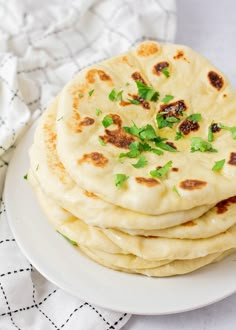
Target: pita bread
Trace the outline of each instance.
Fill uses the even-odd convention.
[[[212,122],[231,126],[236,120],[235,106],[236,102],[236,94],[223,74],[204,58],[188,47],[177,45],[160,45],[154,42],[145,42],[132,51],[83,70],[71,81],[67,84],[60,95],[58,105],[58,118],[63,118],[57,121],[57,149],[59,157],[69,174],[80,187],[93,193],[106,201],[137,212],[152,215],[157,215],[191,209],[200,205],[214,204],[221,200],[236,195],[234,179],[236,174],[236,164],[235,141],[228,130],[222,129],[214,135],[212,145],[206,145],[208,130]],[[161,157],[151,152],[144,152],[147,162],[143,168],[133,168],[134,159],[125,157],[123,162],[119,161],[119,155],[128,151],[131,143],[140,139],[124,130],[123,127],[132,127],[134,122],[138,128],[150,125],[155,128],[156,134],[174,144],[178,152],[165,152]],[[138,98],[135,80],[144,82],[147,86],[160,93],[158,101],[147,101],[142,99],[139,104],[125,103],[130,97]],[[178,172],[170,171],[163,180],[150,177],[150,171],[154,171],[158,165],[162,167],[170,161],[174,162],[173,166]],[[178,124],[160,129],[157,128],[156,115],[161,113],[168,117],[180,119]],[[115,184],[115,174],[122,174],[129,177],[119,190]],[[214,163],[225,158],[225,164],[221,171],[212,171]],[[158,68],[162,62],[167,63],[170,77],[168,79]],[[195,114],[201,114],[201,119],[198,124],[194,121],[186,122],[186,117]],[[173,140],[179,128],[185,137],[177,141]],[[162,99],[167,95],[174,96],[173,100],[166,105]],[[112,120],[113,124],[105,128],[101,122],[106,117],[110,118],[105,126]],[[109,95],[114,87],[116,95],[109,99]],[[200,147],[202,151],[191,152],[191,142],[196,151]],[[96,109],[102,110],[101,116],[96,116]],[[99,144],[99,137],[105,142],[106,146]],[[122,102],[117,95],[119,91],[122,92]],[[211,153],[208,149],[218,151]],[[198,137],[200,141],[192,140]],[[174,186],[178,192],[173,191]],[[148,142],[153,146],[149,138]]]
[[[131,211],[106,202],[88,191],[81,189],[69,175],[63,165],[59,160],[56,148],[57,135],[55,131],[58,97],[50,107],[46,110],[41,118],[36,130],[34,142],[30,150],[30,154],[31,170],[44,193],[56,201],[61,207],[66,209],[76,217],[81,219],[88,224],[104,228],[148,229],[157,229],[169,227],[197,218],[209,209],[213,205],[203,205],[190,210],[169,213],[158,216],[152,216]]]

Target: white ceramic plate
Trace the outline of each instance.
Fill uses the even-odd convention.
[[[236,256],[232,255],[220,262],[206,267],[189,275],[166,278],[150,278],[138,275],[122,273],[105,268],[91,261],[78,252],[78,250],[66,242],[49,224],[41,210],[27,181],[22,178],[27,173],[29,164],[28,151],[33,139],[34,125],[23,138],[15,152],[8,170],[5,189],[5,202],[10,225],[17,242],[25,255],[38,271],[49,280],[66,291],[87,301],[112,310],[138,314],[165,314],[176,313],[199,308],[220,300],[230,295],[236,291]]]

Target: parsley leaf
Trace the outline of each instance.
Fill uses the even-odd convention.
[[[63,234],[61,232],[57,231],[60,235],[66,239],[69,243],[73,245],[77,245],[77,243],[69,238]]]
[[[202,117],[200,113],[197,113],[193,114],[187,117],[186,119],[189,120],[196,122],[199,122],[200,121]]]
[[[78,94],[79,98],[82,98],[84,95],[81,93]]]
[[[133,122],[133,126],[129,127],[124,126],[123,128],[125,132],[126,132],[132,135],[139,137],[139,134],[140,130]]]
[[[26,176],[25,174],[23,178],[26,180],[28,179],[28,174],[26,174]]]
[[[166,96],[161,100],[164,104],[170,103],[169,102],[174,99],[174,96],[170,95],[166,94],[168,95],[164,95]]]
[[[145,156],[142,155],[138,160],[136,164],[132,164],[133,167],[138,168],[142,168],[147,164],[147,160]]]
[[[101,145],[104,146],[106,145],[105,141],[101,138],[99,136],[98,140]]]
[[[103,126],[106,128],[113,124],[113,119],[111,117],[107,116],[105,116],[102,121]]]
[[[138,137],[142,140],[146,140],[144,139],[151,140],[157,138],[157,136],[155,130],[152,125],[148,124],[147,125],[140,128],[138,128],[135,124],[131,127],[123,127],[124,131],[130,134]]]
[[[88,96],[92,96],[92,95],[94,91],[94,89],[93,89],[91,90],[90,90],[88,94],[90,95]]]
[[[212,129],[212,124],[211,124],[208,129],[208,142],[213,142],[214,140],[214,135]]]
[[[197,152],[195,151],[205,152],[209,151],[210,152],[217,152],[217,150],[213,148],[211,144],[208,142],[203,140],[202,138],[198,137],[195,137],[191,138],[191,152]]]
[[[126,82],[125,86],[129,86],[131,84],[128,82]]]
[[[161,141],[162,142],[159,142],[155,141],[155,145],[161,149],[162,149],[166,151],[173,152],[178,152],[178,150],[177,150],[171,146]]]
[[[159,113],[156,115],[156,119],[157,123],[159,129],[161,129],[165,127],[169,127],[172,128],[174,123],[176,123],[180,121],[180,119],[173,116],[171,116],[164,118],[165,113]]]
[[[110,96],[108,96],[111,101],[118,101],[122,100],[122,98],[123,90],[122,90],[117,93],[115,88],[113,88],[109,95]]]
[[[118,189],[120,189],[123,185],[125,182],[126,181],[128,180],[129,176],[128,176],[124,174],[115,174],[115,184]]]
[[[177,186],[173,186],[172,190],[179,196],[181,196],[179,192],[176,187]]]
[[[177,131],[176,134],[175,139],[176,141],[185,137],[184,136],[181,132],[182,131]]]
[[[131,158],[135,158],[140,155],[140,151],[138,149],[134,149],[126,153],[121,153],[119,156],[119,158],[123,158],[126,157]]]
[[[156,138],[157,136],[155,131],[152,125],[148,124],[147,125],[141,128],[139,134],[140,139],[143,140],[148,139],[146,140],[151,140]]]
[[[168,79],[170,76],[170,75],[169,71],[167,67],[164,67],[161,71]]]
[[[138,95],[142,98],[148,101],[151,101],[156,102],[159,98],[159,93],[155,91],[152,87],[146,85],[139,81],[136,81],[136,83],[138,90]]]
[[[218,127],[229,131],[232,133],[232,138],[235,139],[236,139],[236,127],[232,127],[226,126],[220,123],[219,122]]]
[[[100,116],[98,115],[102,114],[102,110],[98,108],[96,110],[96,116]]]
[[[150,175],[155,178],[161,178],[165,177],[170,170],[172,166],[173,162],[171,161],[170,161],[165,164],[165,165],[158,169],[151,171],[150,170]]]
[[[62,120],[64,116],[61,116],[61,117],[56,120],[58,121]]]
[[[140,101],[135,99],[128,99],[129,102],[136,105],[140,104]]]
[[[218,171],[222,169],[225,163],[225,159],[221,159],[223,160],[218,161],[217,160],[212,168],[213,171]]]

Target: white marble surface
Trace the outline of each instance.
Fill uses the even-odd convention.
[[[208,58],[228,76],[234,88],[236,88],[236,0],[177,0],[178,18],[178,28],[176,38],[177,43],[188,45]],[[164,316],[133,316],[123,329],[126,330],[220,330],[236,330],[236,293],[230,297],[213,305],[193,311],[174,315]]]

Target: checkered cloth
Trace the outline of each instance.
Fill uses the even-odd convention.
[[[0,0],[0,159],[0,197],[2,193],[4,180],[8,164],[13,150],[21,134],[25,131],[30,120],[40,114],[65,83],[84,67],[88,65],[125,51],[137,43],[145,39],[151,39],[163,42],[173,41],[175,30],[175,0],[122,0],[118,1],[100,0],[60,1]],[[87,330],[120,329],[128,320],[130,315],[112,312],[92,305],[68,294],[48,281],[39,274],[21,253],[8,226],[4,201],[0,200],[0,330],[17,329],[25,330],[78,329]]]

